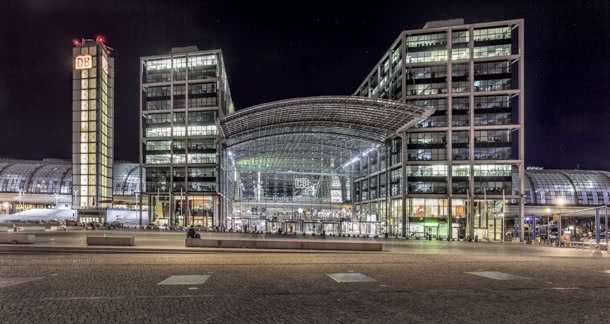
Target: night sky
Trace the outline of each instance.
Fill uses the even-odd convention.
[[[526,128],[526,165],[553,168],[610,169],[610,1],[604,1],[382,1],[308,2],[226,1],[134,1],[1,0],[0,6],[0,157],[26,159],[71,158],[71,52],[73,39],[102,35],[116,51],[115,112],[115,157],[119,160],[138,161],[138,57],[167,53],[173,47],[196,44],[201,49],[221,48],[224,52],[233,99],[238,109],[278,99],[304,96],[352,94],[402,30],[422,28],[426,21],[463,17],[466,23],[525,18],[526,48],[525,62]]]

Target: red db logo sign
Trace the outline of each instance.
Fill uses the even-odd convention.
[[[76,70],[80,70],[92,68],[92,56],[88,54],[84,54],[86,55],[79,55],[75,57],[75,68]]]

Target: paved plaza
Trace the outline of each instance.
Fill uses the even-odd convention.
[[[384,252],[310,252],[237,250],[233,253],[207,250],[164,252],[130,251],[119,253],[44,253],[34,245],[27,250],[0,249],[0,323],[277,323],[312,323],[319,322],[342,323],[501,323],[606,323],[610,317],[610,257],[592,257],[590,252],[565,249],[539,248],[524,245],[423,241],[396,241],[388,243]]]

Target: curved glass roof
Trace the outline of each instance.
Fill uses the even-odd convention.
[[[350,172],[341,167],[361,154],[377,147],[389,137],[408,128],[433,113],[433,109],[387,100],[347,96],[322,96],[282,100],[247,108],[226,116],[221,125],[230,154],[229,158],[236,163],[236,167],[242,170],[271,172],[280,171],[300,172],[324,174]]]
[[[245,141],[272,135],[317,133],[319,131],[330,134],[347,135],[364,139],[375,142],[381,142],[392,134],[406,129],[433,113],[433,109],[387,100],[349,96],[319,96],[282,100],[263,104],[244,109],[232,114],[227,115],[222,123],[222,128],[227,141],[227,145],[231,146]]]
[[[565,170],[531,169],[525,171],[525,192],[528,204],[539,205],[550,205],[555,204],[558,198],[563,198],[568,205],[610,205],[610,173],[603,171],[577,170]],[[514,188],[518,188],[518,176],[514,178],[517,184]]]
[[[71,195],[72,191],[72,166],[71,161],[50,159],[46,159],[41,161],[19,160],[0,160],[0,192],[18,192]],[[113,182],[114,186],[113,191],[114,195],[134,195],[139,185],[140,179],[139,165],[135,163],[130,163],[114,162],[114,169]]]

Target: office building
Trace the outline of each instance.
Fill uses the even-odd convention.
[[[354,209],[364,217],[381,219],[380,225],[392,235],[425,238],[497,238],[505,208],[505,202],[516,201],[523,217],[524,171],[524,23],[523,19],[470,24],[465,24],[462,18],[456,20],[429,22],[421,29],[403,31],[356,90],[355,96],[395,100],[417,106],[434,108],[435,113],[404,133],[394,137],[378,150],[370,154],[357,166],[367,174],[354,181],[355,196]],[[513,173],[518,174],[520,188],[514,188],[512,178]],[[407,160],[401,164],[401,157]]]
[[[146,169],[145,185],[146,189],[145,197],[151,212],[151,222],[172,227],[190,225],[210,227],[219,224],[219,216],[222,211],[221,181],[217,180],[223,176],[222,161],[222,135],[217,126],[219,120],[234,110],[221,50],[200,51],[194,46],[172,49],[169,54],[141,57],[140,110],[141,121],[140,148],[140,162]]]

